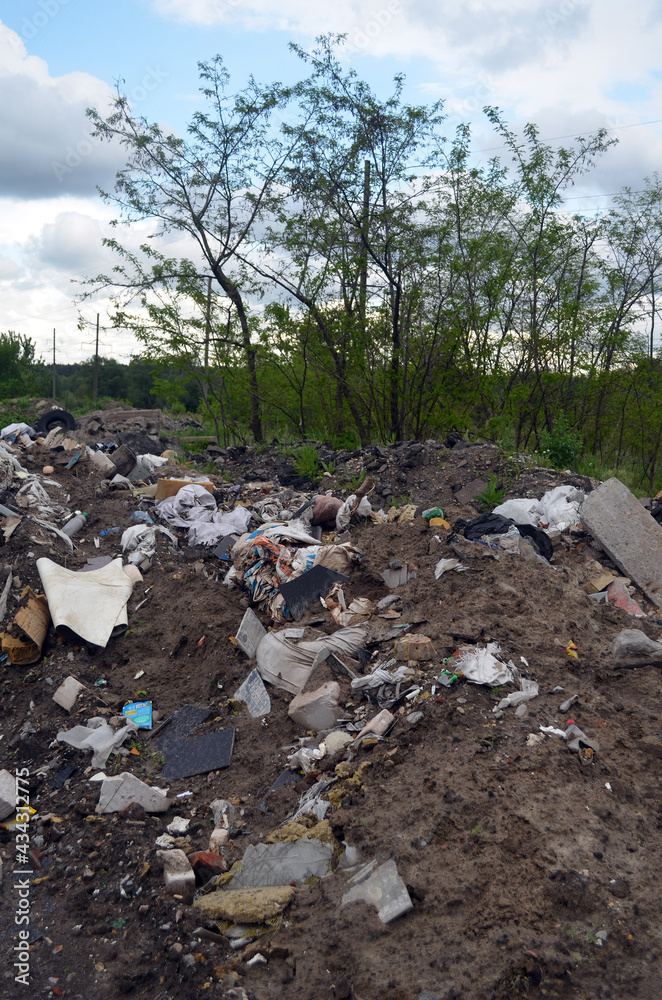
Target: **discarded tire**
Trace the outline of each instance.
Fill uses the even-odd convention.
[[[40,434],[46,434],[58,427],[64,430],[75,430],[75,418],[67,411],[60,409],[53,409],[42,415],[34,425],[36,432]]]

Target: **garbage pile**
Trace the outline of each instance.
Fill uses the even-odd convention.
[[[44,435],[20,423],[0,431],[0,617],[4,700],[0,722],[0,850],[6,874],[28,829],[24,860],[31,893],[31,977],[54,997],[81,990],[91,959],[105,992],[202,990],[230,998],[337,996],[509,996],[534,974],[552,995],[570,981],[585,993],[604,980],[604,959],[623,980],[641,960],[628,936],[652,952],[657,943],[632,908],[658,913],[647,883],[657,840],[643,846],[655,820],[651,764],[662,752],[654,702],[662,659],[662,527],[620,481],[546,483],[534,498],[519,490],[491,511],[455,498],[468,486],[455,487],[472,448],[446,447],[443,481],[435,465],[442,447],[382,449],[368,455],[372,476],[344,488],[284,486],[282,481],[205,474],[173,453],[136,453],[126,442],[97,449],[73,428],[54,427]],[[393,469],[393,451],[414,476],[434,469],[436,480],[386,505],[380,475]],[[394,971],[392,934],[418,943]],[[439,960],[439,941],[463,950]],[[85,423],[87,439],[99,432],[97,415]],[[494,451],[474,449],[480,463],[494,462]]]

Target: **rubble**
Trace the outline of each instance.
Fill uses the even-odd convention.
[[[33,986],[53,991],[62,957],[70,964],[66,989],[85,994],[91,954],[101,991],[176,994],[185,975],[191,990],[304,999],[330,990],[339,996],[436,995],[508,996],[525,984],[551,993],[572,986],[589,996],[607,975],[622,993],[655,951],[659,905],[648,887],[657,870],[654,769],[661,754],[657,710],[662,622],[633,568],[625,579],[577,509],[599,491],[586,477],[554,472],[485,444],[414,442],[341,450],[318,444],[320,460],[337,467],[313,483],[289,471],[281,445],[258,451],[242,444],[184,456],[182,441],[168,455],[148,419],[128,417],[119,455],[100,420],[68,432],[56,427],[48,443],[4,438],[0,519],[4,544],[0,585],[6,632],[25,643],[33,640],[12,625],[21,605],[39,592],[43,559],[77,579],[71,611],[83,612],[84,589],[104,567],[137,562],[146,575],[130,578],[128,594],[103,646],[61,622],[58,588],[41,599],[47,618],[33,662],[2,662],[0,862],[14,866],[19,832],[14,813],[17,777],[24,769],[29,812]],[[496,471],[524,519],[515,524],[462,499]],[[60,529],[79,510],[89,513],[84,525],[71,540]],[[478,875],[497,872],[480,886],[480,926],[470,920]],[[460,959],[439,958],[439,941],[463,945]],[[518,958],[522,941],[535,951],[529,978]],[[136,462],[122,477],[112,463],[129,450]],[[160,516],[182,494],[195,502],[174,506],[180,525]],[[392,962],[394,942],[415,941],[399,965]],[[288,587],[312,599],[304,609],[289,606]],[[354,485],[367,470],[375,479],[361,497]],[[627,871],[628,897],[614,895],[611,879],[623,880]],[[157,481],[181,486],[160,502]],[[609,934],[600,950],[592,939],[604,923]],[[102,618],[94,605],[85,618],[97,630]]]

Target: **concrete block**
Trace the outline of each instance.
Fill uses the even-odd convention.
[[[15,776],[7,770],[2,770],[0,773],[0,822],[13,814],[16,808],[16,783]]]
[[[158,851],[157,855],[163,859],[165,884],[166,891],[171,895],[182,895],[186,904],[192,903],[195,889],[195,874],[185,853],[178,849]]]
[[[662,529],[625,486],[617,478],[612,478],[599,486],[586,497],[580,510],[581,522],[626,576],[630,577],[656,606],[662,607]]]
[[[662,643],[649,639],[643,631],[629,629],[624,629],[617,635],[612,644],[612,654],[615,668],[633,668],[648,665],[662,666]]]
[[[292,699],[288,709],[289,716],[298,724],[307,729],[313,729],[317,731],[333,728],[343,713],[337,702],[340,694],[340,686],[336,681],[331,681],[310,692],[303,692]]]
[[[53,701],[67,711],[70,712],[73,707],[80,692],[84,689],[84,685],[74,677],[70,675],[65,680],[57,689],[53,696]]]

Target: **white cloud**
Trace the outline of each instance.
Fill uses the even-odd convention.
[[[24,44],[16,33],[0,22],[0,196],[50,197],[76,193],[93,193],[96,185],[112,178],[123,160],[121,151],[108,144],[101,144],[90,139],[90,126],[84,110],[92,104],[105,109],[111,97],[111,90],[104,82],[86,73],[71,73],[58,77],[51,76],[46,63],[41,59],[27,54]]]

